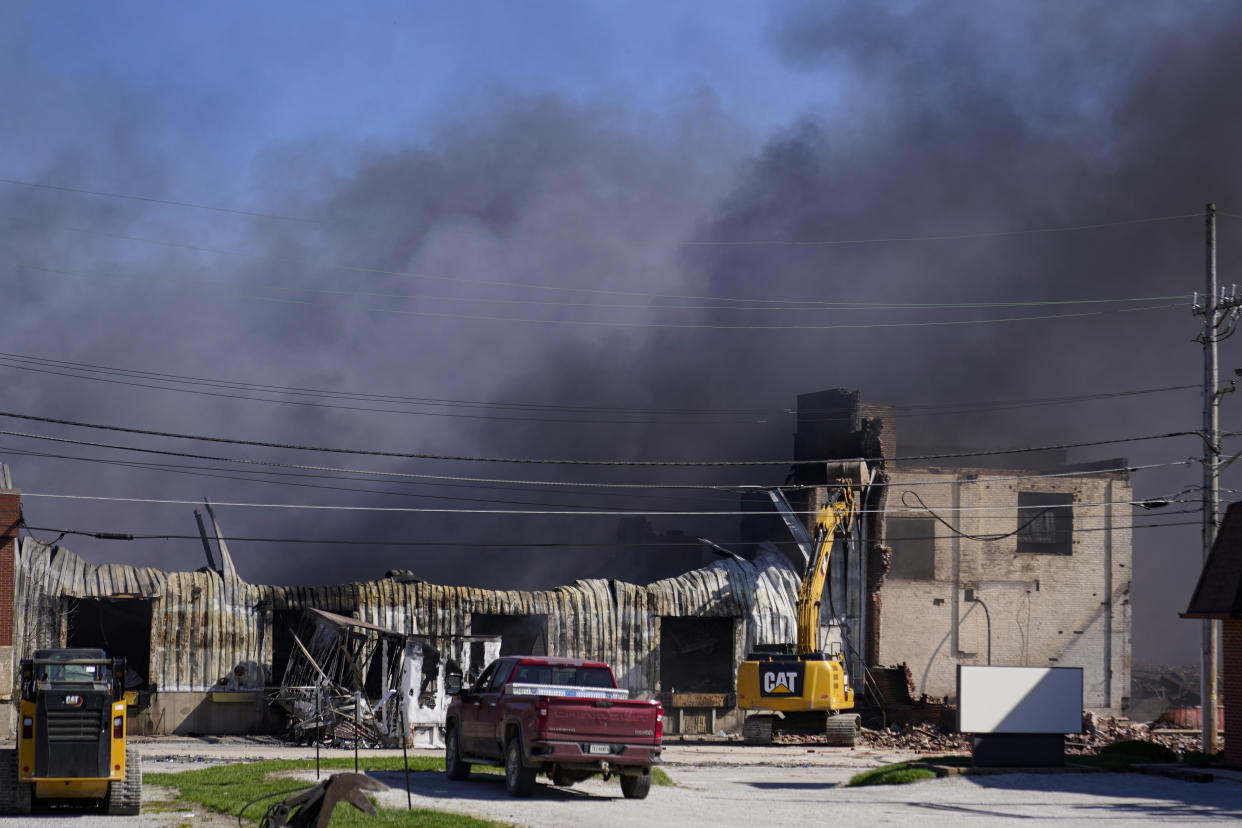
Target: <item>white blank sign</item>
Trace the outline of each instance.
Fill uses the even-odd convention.
[[[1055,734],[1080,733],[1082,726],[1082,668],[990,667],[989,666],[958,666],[958,690],[959,730],[964,733],[986,734],[990,733]]]

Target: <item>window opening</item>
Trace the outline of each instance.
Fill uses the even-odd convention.
[[[1018,497],[1018,518],[1017,553],[1025,553],[1067,555],[1072,554],[1073,494],[1032,492],[1019,492]]]

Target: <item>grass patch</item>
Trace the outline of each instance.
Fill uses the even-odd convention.
[[[1106,745],[1100,749],[1099,754],[1103,756],[1115,756],[1128,758],[1135,762],[1170,763],[1177,761],[1177,754],[1169,748],[1159,743],[1140,740],[1125,740]]]
[[[907,784],[921,780],[935,777],[937,773],[923,762],[916,761],[891,764],[868,770],[858,774],[851,778],[847,784],[852,787],[859,786]]]
[[[144,773],[144,782],[176,788],[182,800],[196,802],[211,810],[235,816],[248,803],[262,797],[270,797],[247,808],[244,815],[247,820],[257,823],[272,803],[309,786],[287,778],[269,778],[268,774],[279,771],[314,769],[314,762],[307,760],[281,760],[244,764],[221,765],[179,773]],[[414,824],[436,828],[496,828],[503,824],[460,815],[424,809],[407,810],[380,810],[377,817],[370,817],[346,804],[335,808],[330,825],[340,828],[407,825]],[[401,757],[371,757],[359,766],[362,771],[401,771],[405,767]],[[410,770],[414,772],[443,771],[443,758],[419,756],[410,758]],[[319,766],[325,770],[354,770],[353,758],[323,759]]]
[[[1142,763],[1149,760],[1118,754],[1100,754],[1098,755],[1074,755],[1066,756],[1066,764],[1089,767],[1115,772],[1137,772],[1136,763]]]
[[[198,803],[211,810],[235,816],[248,803],[261,797],[271,797],[247,807],[244,818],[257,824],[270,804],[311,785],[287,778],[269,778],[269,773],[314,770],[314,762],[310,760],[278,760],[244,764],[220,765],[177,773],[144,773],[144,784],[165,786],[177,789],[181,800]],[[493,828],[502,824],[460,815],[423,809],[379,811],[379,816],[372,819],[346,804],[334,809],[331,826],[353,826],[424,825],[433,828]],[[402,771],[405,766],[401,756],[367,757],[358,765],[361,771]],[[443,772],[444,758],[436,756],[413,756],[408,759],[410,772]],[[354,769],[353,758],[322,759],[319,766],[326,772]],[[652,783],[657,786],[671,786],[675,784],[664,770],[652,768]],[[472,771],[502,773],[501,769],[475,765]]]
[[[1223,750],[1212,754],[1199,751],[1189,751],[1183,755],[1182,760],[1186,765],[1193,767],[1203,767],[1223,764]]]

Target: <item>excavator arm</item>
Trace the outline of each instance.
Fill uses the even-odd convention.
[[[833,546],[838,533],[847,535],[851,531],[856,509],[856,501],[853,491],[854,482],[847,479],[836,481],[838,486],[833,497],[818,510],[813,550],[802,578],[796,605],[796,621],[797,625],[796,654],[812,653],[821,651],[818,639],[821,598],[827,578]]]

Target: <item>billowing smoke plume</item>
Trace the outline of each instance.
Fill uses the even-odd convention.
[[[758,142],[707,94],[652,123],[616,104],[577,105],[553,98],[505,99],[488,115],[383,148],[266,147],[253,164],[267,218],[8,186],[1,190],[9,309],[5,352],[274,386],[368,392],[388,398],[306,398],[303,394],[182,384],[198,394],[152,390],[162,379],[78,380],[6,365],[7,410],[165,430],[298,443],[496,457],[704,460],[788,458],[796,394],[839,386],[906,407],[897,440],[904,446],[1006,447],[1195,429],[1199,402],[1193,391],[959,416],[927,415],[919,405],[1068,396],[1192,384],[1200,377],[1188,296],[1202,284],[1202,218],[1123,224],[1131,219],[1199,214],[1207,200],[1242,213],[1242,173],[1233,159],[1242,129],[1229,97],[1242,73],[1242,14],[1227,4],[1041,7],[930,4],[786,6],[770,28],[771,47],[810,82],[823,82],[822,105]],[[618,518],[220,509],[225,531],[240,537],[313,537],[406,543],[395,547],[232,543],[239,567],[251,581],[332,582],[405,567],[428,579],[496,586],[551,584],[596,573],[617,537]],[[0,438],[0,452],[25,490],[235,501],[496,509],[561,508],[663,512],[735,509],[736,495],[643,490],[562,491],[503,483],[355,480],[285,468],[278,487],[216,463]],[[92,434],[4,420],[1,427],[190,452],[392,472],[517,480],[781,483],[784,469],[630,470],[400,461]],[[1173,660],[1193,629],[1152,638],[1186,602],[1199,556],[1194,526],[1136,532],[1136,654]],[[122,108],[108,130],[39,173],[43,183],[74,183],[98,165],[134,173],[117,191],[181,198],[162,183],[188,157],[145,165],[150,143],[129,136],[144,120]],[[195,531],[189,509],[30,499],[26,517],[33,526],[179,534]],[[183,567],[202,563],[197,540],[107,546],[81,539],[65,543],[90,558]],[[1136,464],[1177,461],[1200,451],[1194,439],[1103,447],[1081,459],[1128,455]],[[652,527],[736,542],[735,520],[652,515]],[[1136,491],[1154,496],[1195,482],[1194,469],[1136,473]],[[26,457],[24,451],[181,465],[180,473]],[[988,303],[1179,296],[1154,310],[1135,303],[993,306]],[[1222,279],[1227,282],[1242,219],[1221,217]],[[808,302],[886,305],[831,310]]]

